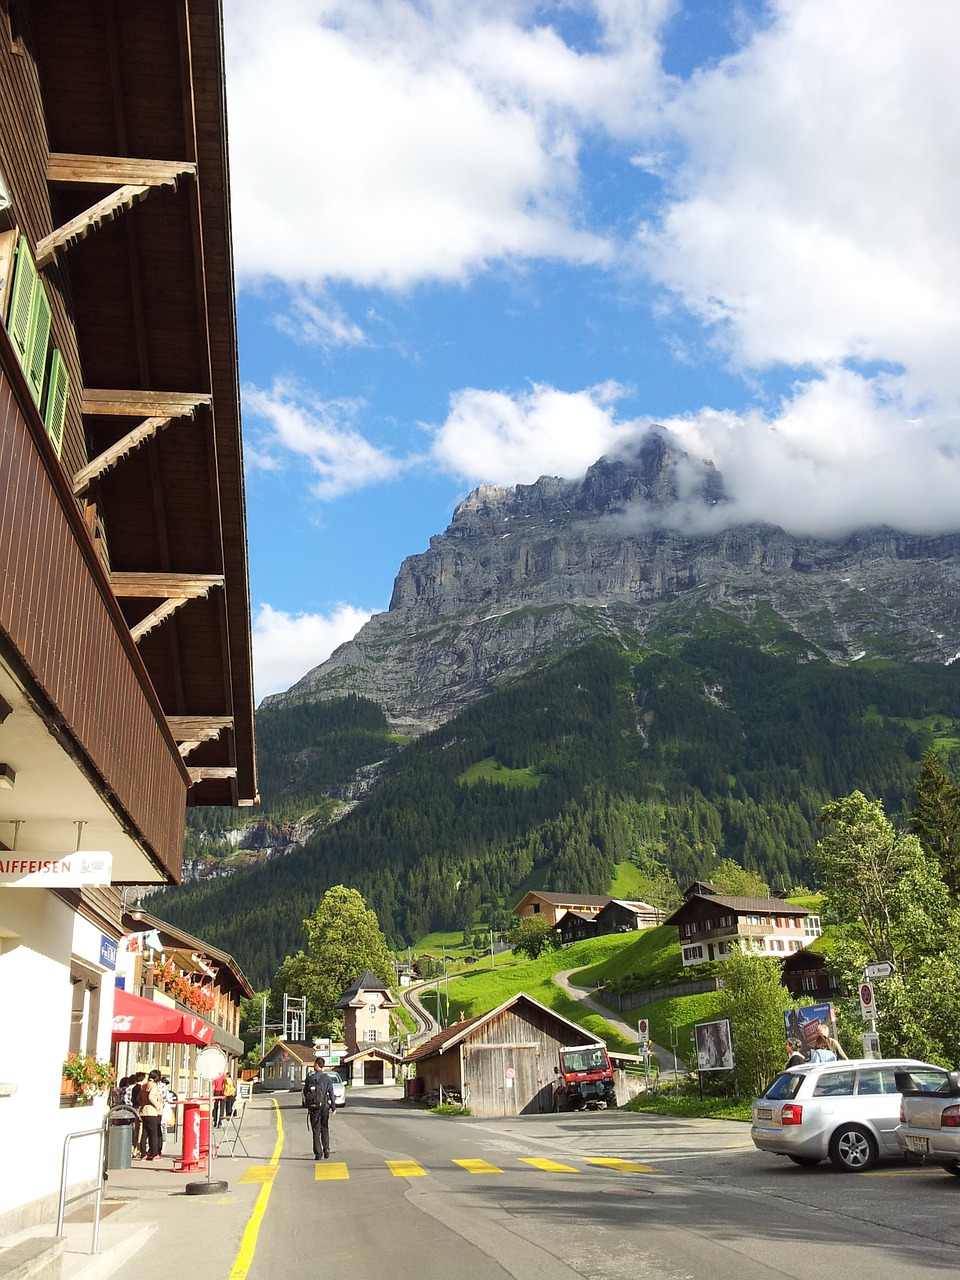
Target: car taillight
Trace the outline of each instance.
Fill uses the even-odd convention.
[[[941,1115],[941,1128],[952,1127],[960,1128],[960,1106],[954,1105],[944,1109]]]
[[[794,1104],[785,1104],[781,1111],[781,1122],[783,1126],[792,1125],[798,1125],[802,1123],[802,1106]]]
[[[906,1120],[905,1109],[903,1101],[901,1100],[900,1110],[899,1115],[899,1122],[902,1124],[906,1124]]]

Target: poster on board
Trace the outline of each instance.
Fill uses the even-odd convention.
[[[734,1054],[729,1020],[721,1020],[713,1022],[695,1025],[695,1041],[697,1057],[697,1067],[699,1071],[730,1070],[734,1069]]]
[[[825,1034],[829,1040],[836,1040],[836,1016],[833,1004],[827,1003],[784,1011],[785,1036],[788,1043],[795,1042],[799,1046],[798,1051],[804,1059],[808,1060],[819,1034]]]

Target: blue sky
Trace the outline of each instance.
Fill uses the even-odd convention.
[[[257,697],[288,687],[387,604],[398,565],[446,527],[456,504],[478,483],[528,484],[544,473],[572,477],[659,421],[693,454],[715,460],[736,500],[723,518],[772,520],[799,534],[834,534],[877,522],[926,533],[960,529],[960,184],[959,9],[954,0],[794,0],[772,3],[707,0],[271,0],[225,0],[229,116]]]

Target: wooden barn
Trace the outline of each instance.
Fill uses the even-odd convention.
[[[407,1055],[405,1064],[415,1066],[417,1079],[422,1082],[416,1092],[427,1097],[440,1091],[457,1094],[476,1116],[507,1116],[551,1111],[559,1048],[598,1043],[594,1036],[521,992],[492,1011],[448,1027]]]

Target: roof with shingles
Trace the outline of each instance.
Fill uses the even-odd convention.
[[[528,899],[538,899],[553,906],[563,906],[574,909],[593,909],[598,910],[611,901],[610,895],[583,895],[549,892],[537,890],[530,890],[513,909],[514,913]]]
[[[496,1008],[485,1013],[452,1025],[411,1051],[404,1059],[404,1063],[413,1063],[443,1052],[466,1038],[473,1029],[477,1028],[518,1003],[523,1002],[546,1014],[550,1018],[572,1030],[581,1038],[579,1043],[584,1044],[602,1043],[598,1037],[592,1035],[588,1031],[558,1014],[525,993],[521,992],[511,997]]]
[[[278,1049],[285,1051],[295,1060],[304,1065],[312,1065],[315,1059],[316,1051],[313,1042],[301,1042],[278,1039],[261,1060],[260,1066],[272,1057]]]
[[[709,894],[711,895],[695,895],[680,905],[663,923],[674,924],[688,915],[699,904],[718,905],[739,914],[761,914],[766,915],[802,917],[810,914],[807,909],[778,898],[766,897],[739,897]]]
[[[391,999],[389,984],[369,970],[365,970],[343,993],[335,1008],[345,1008],[359,999],[362,992],[372,992],[377,991],[386,993]]]

